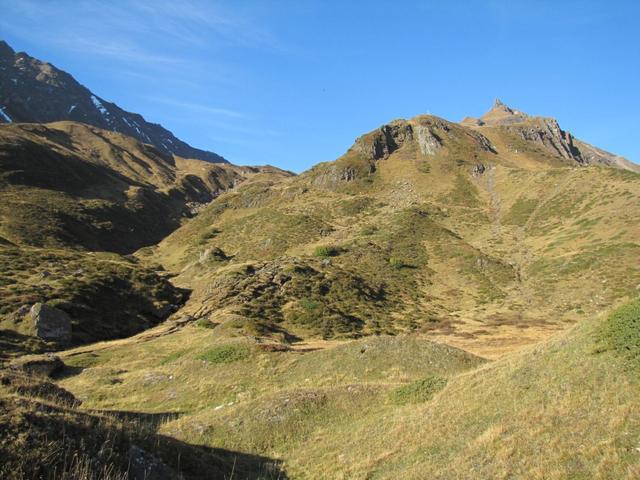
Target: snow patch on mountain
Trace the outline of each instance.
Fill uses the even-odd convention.
[[[100,101],[95,95],[91,95],[91,100],[94,105],[100,112],[103,116],[107,116],[109,113],[108,111],[103,105]]]
[[[12,123],[12,119],[9,116],[9,115],[4,112],[4,108],[7,108],[5,107],[0,107],[0,117],[4,119],[6,122],[11,123]]]

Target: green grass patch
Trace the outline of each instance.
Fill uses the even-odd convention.
[[[323,258],[331,257],[339,255],[339,249],[334,246],[319,246],[314,249],[313,256]]]
[[[640,297],[634,301],[624,305],[616,310],[609,316],[600,333],[599,344],[596,352],[613,351],[623,356],[634,369],[640,369]]]
[[[503,222],[507,224],[523,226],[527,221],[540,202],[536,199],[518,198],[509,210],[508,214],[504,217]]]
[[[205,362],[216,364],[224,364],[242,360],[248,357],[250,353],[248,348],[246,346],[238,345],[224,345],[209,349],[197,357],[197,359],[207,361]]]
[[[390,398],[392,402],[400,405],[426,402],[432,398],[435,394],[446,386],[447,382],[445,378],[437,376],[429,376],[425,378],[405,385],[395,390],[390,393]]]
[[[199,318],[195,323],[196,327],[201,328],[207,329],[211,329],[215,328],[216,325],[208,319],[206,318]]]

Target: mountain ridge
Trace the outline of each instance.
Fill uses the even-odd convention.
[[[555,118],[549,117],[531,116],[521,111],[511,108],[500,100],[496,99],[492,108],[479,118],[465,117],[460,124],[481,132],[488,128],[500,129],[509,132],[526,141],[533,141],[558,154],[565,159],[581,165],[600,164],[633,171],[639,174],[640,166],[623,157],[593,146],[575,137],[569,132],[562,129]]]
[[[192,147],[174,136],[171,132],[160,125],[146,121],[142,115],[124,110],[114,103],[106,101],[81,84],[70,74],[46,62],[41,61],[23,52],[15,52],[5,41],[0,40],[0,117],[0,123],[45,123],[57,121],[75,121],[93,125],[97,127],[131,136],[145,143],[152,144],[162,152],[177,155],[184,158],[193,158],[214,163],[230,163],[218,154]]]

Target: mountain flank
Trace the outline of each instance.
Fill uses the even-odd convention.
[[[2,99],[0,135],[0,457],[1,478],[201,479],[411,478],[638,478],[640,325],[640,175],[635,164],[576,139],[552,118],[534,117],[497,102],[486,115],[458,123],[430,115],[394,120],[358,137],[344,155],[296,175],[271,167],[243,167],[183,157],[142,130],[121,131],[120,112],[53,67],[3,46],[2,81],[25,89]],[[32,100],[44,116],[24,124]],[[84,117],[49,122],[62,109]],[[124,125],[137,118],[123,112]]]
[[[155,146],[162,154],[173,154],[185,158],[192,158],[215,163],[229,163],[223,157],[215,153],[195,148],[182,141],[160,125],[148,122],[139,114],[126,111],[114,103],[106,101],[79,83],[69,74],[48,63],[36,59],[23,52],[16,52],[5,42],[0,39],[0,123],[45,123],[61,121],[72,121],[84,123],[132,137],[142,142]]]

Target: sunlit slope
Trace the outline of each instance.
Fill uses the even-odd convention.
[[[514,133],[497,127],[469,128],[426,115],[407,121],[398,120],[360,138],[344,156],[334,162],[319,165],[297,177],[289,179],[262,177],[218,198],[195,218],[147,253],[171,269],[182,273],[175,281],[195,290],[185,312],[217,322],[228,322],[253,334],[338,337],[372,333],[425,332],[490,357],[531,342],[635,293],[640,281],[640,246],[636,243],[640,230],[640,175],[627,170],[601,165],[586,166],[558,154],[543,144],[521,140],[516,153],[509,147]]]
[[[490,363],[462,351],[413,336],[376,337],[344,342],[315,342],[294,350],[281,349],[278,344],[231,337],[203,322],[175,331],[168,325],[129,339],[84,347],[62,354],[66,364],[85,369],[60,383],[84,401],[84,408],[180,413],[161,426],[161,433],[185,443],[225,449],[281,460],[289,478],[559,478],[634,479],[639,474],[637,457],[640,426],[637,400],[640,389],[638,378],[640,304],[637,300],[608,315],[587,319],[578,325],[539,344]]]

